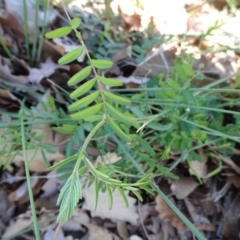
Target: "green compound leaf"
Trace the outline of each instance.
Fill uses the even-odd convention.
[[[57,220],[60,224],[62,224],[66,223],[68,219],[72,216],[74,209],[79,201],[82,197],[82,193],[79,176],[77,172],[73,172],[72,174],[61,190],[57,201],[57,205],[60,205],[59,214]]]
[[[71,33],[72,29],[70,26],[65,26],[67,27],[62,27],[55,30],[49,32],[45,34],[45,37],[49,39],[56,38],[58,38],[66,36],[70,33]]]
[[[75,102],[68,107],[69,111],[74,111],[78,109],[82,108],[88,105],[92,102],[99,96],[99,92],[95,92],[81,99],[76,102]]]
[[[82,46],[80,47],[79,47],[69,52],[62,57],[58,60],[58,64],[62,65],[67,64],[77,59],[82,53],[84,48]]]
[[[108,60],[99,60],[93,59],[92,61],[91,59],[91,64],[95,67],[99,69],[107,69],[113,66],[113,62]]]
[[[72,28],[73,29],[77,29],[79,26],[81,22],[81,19],[79,18],[75,18],[70,21],[70,25]]]
[[[115,79],[107,78],[99,76],[98,78],[99,80],[102,84],[114,87],[117,86],[122,86],[123,84],[123,82],[119,80]]]
[[[87,92],[91,89],[92,89],[92,88],[96,82],[96,78],[92,79],[88,81],[79,87],[74,91],[70,94],[70,98],[73,99],[74,99],[82,95]]]
[[[88,108],[80,112],[72,114],[73,115],[70,115],[72,119],[79,120],[84,119],[95,114],[101,112],[103,108],[103,104],[101,103],[99,104],[98,104],[94,106]]]
[[[69,79],[68,84],[70,86],[72,86],[80,82],[86,78],[87,77],[88,77],[92,70],[92,67],[90,66],[88,66],[86,67],[81,70]]]
[[[127,207],[129,207],[129,204],[126,196],[124,191],[121,187],[117,187],[118,190],[120,194],[123,199],[126,206]]]
[[[132,141],[131,137],[122,131],[120,127],[109,117],[107,119],[107,123],[108,123],[110,127],[113,131],[115,133],[121,138],[125,141],[129,142]]]
[[[128,99],[123,97],[121,97],[115,94],[109,93],[111,92],[103,91],[103,94],[110,100],[115,103],[122,104],[129,104],[132,102]]]
[[[134,122],[136,120],[130,119],[125,115],[119,111],[117,110],[108,103],[106,101],[105,105],[111,116],[112,116],[118,120],[126,124],[131,125],[135,125]]]
[[[111,210],[112,209],[113,201],[112,191],[109,185],[107,184],[106,183],[106,187],[108,199],[109,209]]]

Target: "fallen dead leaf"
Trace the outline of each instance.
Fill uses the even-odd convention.
[[[210,223],[210,221],[201,213],[202,212],[198,213],[197,209],[191,201],[187,198],[185,198],[184,201],[188,210],[189,213],[193,221],[195,226],[200,230],[207,231],[216,231],[215,224]]]
[[[36,4],[35,0],[26,0],[23,2],[21,1],[9,0],[5,2],[5,6],[7,11],[15,15],[23,21],[24,21],[24,3],[26,4],[26,8],[28,19],[28,25],[31,26],[35,26],[35,22],[37,17],[37,22],[39,27],[43,26],[44,24],[48,25],[52,23],[56,18],[57,16],[57,11],[51,8],[46,11],[42,10],[44,9],[39,8],[37,12],[39,16],[36,16],[35,6]]]
[[[97,216],[99,217],[105,219],[103,218],[108,218],[112,220],[113,221],[124,221],[129,222],[134,225],[136,225],[138,221],[139,217],[136,211],[136,207],[134,205],[136,201],[136,199],[129,196],[127,191],[126,194],[129,203],[129,207],[126,207],[122,198],[119,192],[116,190],[112,193],[113,197],[113,205],[111,210],[110,211],[107,202],[108,204],[108,198],[107,193],[99,192],[98,203],[97,209],[95,211],[93,210],[94,196],[94,188],[95,187],[91,186],[88,188],[84,188],[83,191],[83,196],[85,200],[84,204],[83,205],[83,209],[86,209],[91,211],[92,218],[93,217]]]
[[[129,238],[129,234],[127,229],[127,225],[126,222],[120,221],[118,221],[117,224],[117,229],[119,236],[123,239],[127,239]]]
[[[98,156],[94,164],[96,166],[100,163],[107,165],[108,164],[113,164],[117,162],[122,159],[122,157],[117,155],[117,154],[113,152],[114,153],[108,152],[106,155],[102,156]]]
[[[21,101],[16,97],[8,90],[4,89],[0,89],[0,108],[4,108],[8,110],[19,109]]]
[[[158,194],[155,199],[156,203],[156,209],[159,213],[159,218],[165,221],[170,222],[172,226],[178,229],[186,229],[186,227],[184,223],[182,221],[174,212],[165,202]]]
[[[191,175],[195,175],[201,178],[205,177],[207,174],[207,158],[204,154],[203,149],[199,149],[198,152],[201,157],[202,161],[202,162],[196,160],[190,161],[190,167],[189,171]]]
[[[6,238],[19,232],[30,226],[32,223],[32,219],[28,217],[28,219],[24,217],[25,214],[21,215],[20,214],[16,221],[12,220],[11,219],[10,223],[6,229],[2,237],[2,238]]]
[[[55,237],[55,231],[51,229],[48,229],[45,233],[43,239],[44,240],[54,240],[52,239],[57,240],[73,240],[73,238],[74,237],[70,236],[65,237],[62,229],[59,230],[57,238],[53,238]]]
[[[186,198],[189,194],[193,192],[199,184],[199,183],[194,180],[193,178],[189,177],[181,177],[179,180],[175,181],[170,180],[171,184],[171,188],[172,192],[176,197],[178,199],[182,199]]]
[[[45,164],[41,149],[36,150],[27,150],[26,153],[28,157],[29,160],[32,159],[29,163],[29,170],[32,171],[39,172],[37,173],[43,172],[47,172],[48,170],[48,166]],[[58,152],[53,153],[49,152],[45,152],[45,155],[49,162],[55,161],[59,161],[63,159],[64,159],[64,155]],[[20,155],[16,155],[13,160],[13,162],[17,163],[18,162],[24,162],[24,157]],[[5,161],[7,160],[6,158]]]

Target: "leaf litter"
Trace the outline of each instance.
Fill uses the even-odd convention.
[[[225,9],[219,9],[211,4],[204,4],[202,0],[167,1],[159,1],[158,9],[151,1],[141,0],[138,7],[127,1],[112,0],[108,8],[112,12],[119,15],[122,21],[122,26],[111,26],[109,32],[117,32],[122,29],[127,32],[135,31],[139,33],[136,38],[123,43],[123,47],[108,55],[113,61],[114,65],[107,74],[112,75],[123,82],[125,88],[134,88],[139,85],[148,83],[151,77],[159,73],[168,74],[170,67],[174,65],[174,58],[180,58],[188,51],[196,57],[192,67],[198,71],[218,78],[232,74],[239,71],[240,61],[237,50],[240,37],[236,29],[240,24],[239,16],[232,13]],[[1,8],[0,21],[1,38],[13,54],[15,63],[0,46],[0,78],[7,83],[15,83],[25,86],[36,85],[37,94],[28,94],[19,87],[10,87],[6,84],[0,85],[0,107],[5,110],[14,111],[19,109],[24,94],[30,98],[29,102],[36,103],[34,107],[37,111],[42,112],[40,101],[47,102],[53,90],[53,96],[61,102],[66,101],[56,86],[65,86],[68,79],[80,69],[84,68],[85,52],[80,56],[75,63],[64,66],[60,66],[56,61],[66,53],[79,47],[79,45],[73,36],[51,40],[44,39],[42,58],[38,66],[30,66],[26,54],[26,50],[22,46],[25,41],[23,23],[23,12],[19,10],[21,6],[15,1],[5,1],[5,7]],[[239,196],[236,192],[239,188],[239,157],[234,160],[227,157],[223,157],[224,166],[218,175],[210,179],[205,178],[209,172],[213,170],[216,159],[210,159],[203,152],[199,152],[203,161],[193,160],[189,166],[180,163],[176,171],[183,175],[177,180],[171,180],[163,186],[161,179],[159,185],[195,225],[198,229],[205,232],[208,239],[212,239],[216,237],[228,239],[238,239],[239,233]],[[183,239],[183,235],[190,236],[186,227],[177,216],[159,196],[146,202],[139,208],[135,197],[127,195],[131,206],[126,209],[121,198],[116,194],[112,210],[108,210],[106,194],[100,193],[98,208],[95,212],[92,208],[93,202],[93,191],[87,187],[84,191],[84,202],[82,207],[77,208],[68,224],[62,227],[58,239],[73,239],[73,235],[78,233],[78,239],[113,239],[160,239],[160,235],[165,239]],[[62,145],[68,138],[51,130],[51,124],[38,124],[33,127],[31,134],[43,135],[42,142],[53,146],[55,152],[47,151],[43,154],[41,150],[27,150],[27,155],[31,161],[29,165],[32,175],[32,186],[39,209],[39,219],[47,219],[56,214],[57,208],[49,199],[55,200],[62,183],[58,178],[58,172],[48,173],[46,159],[50,162],[57,162],[64,159],[66,153]],[[0,172],[0,191],[1,196],[0,215],[0,233],[2,238],[10,236],[23,230],[32,225],[28,204],[26,181],[24,177],[23,156],[17,154],[12,157],[13,164]],[[104,10],[103,5],[96,3],[87,7],[79,6],[79,1],[74,1],[68,6],[71,14],[76,10],[80,16],[85,16],[85,20],[88,25],[94,25],[93,29],[84,29],[82,35],[92,51],[98,51],[96,35],[102,31],[102,27],[98,21],[96,12]],[[141,55],[136,53],[136,44],[137,38],[146,37],[143,29],[152,24],[156,25],[152,31],[164,34],[190,34],[195,35],[212,30],[214,34],[208,34],[199,47],[199,37],[188,36],[186,42],[179,37],[166,42],[162,40],[155,43]],[[53,29],[59,26],[64,26],[65,21],[59,9],[52,9],[47,11],[47,28]],[[43,24],[43,14],[40,10],[38,17],[34,15],[32,1],[27,1],[27,10],[29,14],[29,40],[33,42],[33,21],[37,17],[40,28]],[[110,164],[118,164],[122,158],[114,152],[109,152],[101,157],[97,148],[91,151],[98,155],[95,163]],[[53,219],[48,227],[43,227],[43,239],[52,239],[56,226]],[[207,52],[209,48],[215,49],[228,45],[228,50]],[[18,149],[11,143],[7,143],[7,149]],[[194,176],[205,179],[201,185]],[[3,163],[8,157],[1,154],[0,158]],[[28,239],[32,234],[26,233],[22,238]],[[196,7],[194,14],[190,14],[190,10]],[[108,44],[118,40],[113,38]],[[147,207],[150,204],[156,208]],[[8,208],[7,212],[1,210]],[[90,31],[95,31],[95,36]],[[47,79],[53,80],[52,84]],[[2,134],[5,129],[0,129]],[[8,133],[9,139],[12,133]],[[17,208],[18,212],[13,210]]]

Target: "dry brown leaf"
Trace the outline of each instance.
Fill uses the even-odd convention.
[[[94,224],[90,224],[88,225],[89,235],[89,240],[114,240],[112,239],[116,240],[120,240],[120,238],[119,238],[115,235],[114,235],[111,233],[106,229],[102,227],[100,227]]]
[[[18,18],[13,14],[8,11],[5,11],[1,9],[0,14],[0,24],[4,31],[8,34],[18,42],[18,46],[20,47],[21,40],[23,42],[25,39],[23,26],[22,25]]]
[[[174,212],[165,202],[158,194],[155,199],[156,203],[156,209],[159,213],[159,218],[167,222],[170,222],[172,226],[178,229],[186,229],[186,227],[184,223],[182,221]]]
[[[62,229],[60,227],[60,230],[59,230],[57,238],[53,238],[55,237],[55,231],[52,229],[48,229],[45,233],[43,237],[43,240],[54,240],[52,239],[57,240],[73,240],[73,237],[67,236],[69,237],[65,237]]]
[[[207,162],[208,160],[206,155],[204,154],[203,149],[199,149],[198,152],[201,157],[202,161],[202,162],[196,160],[190,161],[190,167],[189,171],[191,175],[195,175],[201,178],[205,177],[207,174]]]
[[[2,238],[6,238],[21,231],[26,228],[32,225],[32,221],[31,218],[28,213],[20,215],[19,215],[16,221],[12,220],[6,229],[2,237]],[[27,215],[29,216],[26,216]]]
[[[102,156],[98,156],[94,164],[96,166],[100,163],[107,165],[108,164],[113,164],[117,162],[122,159],[122,157],[117,155],[117,154],[113,152],[114,153],[108,152],[106,155]]]
[[[199,184],[199,183],[194,180],[193,178],[189,177],[181,177],[179,180],[175,181],[171,181],[171,189],[173,194],[179,199],[183,199],[188,196],[188,195],[194,191]]]
[[[127,229],[127,225],[126,222],[120,221],[117,222],[117,227],[118,235],[123,239],[127,239],[129,238],[129,234]]]
[[[0,89],[0,104],[4,105],[4,102],[7,102],[5,101],[10,102],[8,104],[12,103],[13,104],[19,107],[19,106],[21,102],[18,98],[13,95],[9,90],[4,89]]]
[[[68,70],[70,69],[69,66],[62,66],[55,63],[50,59],[52,58],[47,58],[45,62],[40,64],[39,68],[28,68],[29,72],[28,78],[29,82],[33,83],[34,84],[38,84],[45,78],[50,76],[54,73],[56,69],[61,69]]]
[[[31,171],[40,173],[41,172],[47,172],[48,170],[48,168],[44,161],[43,155],[42,154],[41,149],[36,150],[27,150],[26,153],[28,157],[28,160],[32,159],[29,163],[29,170]],[[64,159],[64,155],[58,152],[53,153],[47,152],[45,152],[45,155],[49,162],[55,161],[59,161],[63,159]],[[24,162],[24,157],[19,155],[17,155],[13,160],[13,162],[17,163],[18,162]]]
[[[136,208],[134,205],[136,201],[136,199],[129,196],[127,191],[126,194],[129,203],[129,207],[126,207],[122,198],[119,192],[116,190],[112,193],[113,195],[113,205],[111,210],[109,210],[108,201],[108,197],[106,192],[104,193],[100,191],[99,194],[98,201],[98,205],[96,211],[93,210],[94,198],[94,188],[95,187],[91,186],[88,188],[84,188],[83,191],[83,196],[85,200],[84,204],[83,205],[83,209],[86,209],[91,211],[92,218],[96,216],[105,219],[103,218],[108,218],[112,220],[113,221],[124,221],[129,222],[134,225],[136,225],[138,221],[139,216],[136,212]]]
[[[35,26],[36,16],[35,6],[36,2],[35,0],[28,0],[22,1],[8,0],[6,1],[5,2],[5,6],[7,11],[15,15],[23,21],[24,21],[24,5],[22,4],[26,3],[26,7],[28,19],[28,25],[31,26]],[[38,17],[37,22],[39,27],[43,26],[43,24],[49,25],[50,24],[56,19],[57,15],[57,11],[51,8],[46,11],[42,10],[44,9],[39,8],[38,11]]]
[[[28,77],[23,75],[16,75],[12,74],[10,67],[12,66],[11,61],[8,59],[1,56],[0,57],[0,74],[1,78],[2,78],[11,82],[14,82],[22,84],[27,84],[29,81]]]
[[[202,212],[198,213],[197,207],[195,207],[193,203],[187,198],[185,198],[184,201],[188,210],[189,213],[193,221],[195,226],[200,230],[207,231],[216,231],[215,224],[210,223],[210,221],[201,213]]]

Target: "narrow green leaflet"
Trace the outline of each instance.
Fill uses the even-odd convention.
[[[73,29],[77,29],[80,25],[81,21],[80,18],[75,18],[71,20],[70,23],[69,23],[72,28]]]
[[[64,134],[72,134],[75,130],[77,127],[78,126],[72,125],[63,124],[63,126],[55,127],[52,128],[53,130],[59,133]]]
[[[94,101],[99,95],[99,94],[98,90],[97,92],[95,92],[81,99],[76,102],[75,102],[68,107],[69,111],[74,111],[78,109],[82,108],[88,105]]]
[[[83,46],[79,47],[69,52],[62,57],[58,60],[58,63],[61,65],[67,64],[75,60],[81,55],[83,51],[83,47],[81,47]]]
[[[91,59],[91,64],[95,67],[99,69],[107,69],[113,66],[113,62],[108,60],[99,60],[93,59],[92,61]]]
[[[93,209],[96,210],[98,201],[99,192],[100,188],[99,187],[99,183],[97,178],[95,178],[94,183],[94,204]]]
[[[163,125],[159,123],[152,122],[148,124],[148,127],[154,130],[162,131],[166,131],[170,130],[173,126],[173,123],[168,123],[170,124]]]
[[[117,187],[118,190],[123,199],[126,206],[127,207],[129,207],[129,203],[128,202],[127,197],[124,191],[121,187]]]
[[[97,175],[97,171],[93,165],[92,165],[91,161],[87,158],[85,157],[84,161],[85,159],[85,163],[91,173],[96,177]]]
[[[76,206],[78,202],[82,197],[82,192],[78,173],[77,172],[73,172],[72,174],[61,190],[57,201],[57,205],[60,205],[59,214],[57,220],[60,224],[62,224],[66,223],[68,219],[72,216],[74,209]]]
[[[84,171],[85,173],[86,167],[87,166],[85,166],[81,167],[78,171],[78,173],[80,176],[83,175]]]
[[[117,110],[108,103],[106,101],[105,105],[107,109],[111,116],[112,116],[118,120],[126,124],[133,125],[134,120],[132,119],[130,119],[124,115],[124,114]]]
[[[119,126],[109,117],[107,119],[107,123],[108,123],[110,127],[113,131],[115,133],[125,141],[130,142],[132,140],[130,136],[123,132]]]
[[[72,119],[81,120],[100,112],[103,108],[103,104],[101,103],[96,105],[95,105],[84,110],[80,112],[75,113],[71,115],[70,115]]]
[[[100,121],[102,119],[102,115],[92,115],[94,116],[89,116],[84,118],[85,121],[89,122],[93,122]]]
[[[67,27],[62,27],[55,30],[49,32],[45,34],[45,37],[49,39],[56,38],[58,38],[66,36],[70,33],[71,33],[72,29],[70,26],[65,26]]]
[[[60,167],[68,163],[77,159],[78,158],[78,154],[76,154],[74,155],[69,157],[65,159],[50,167],[47,169],[50,171]]]
[[[106,187],[108,199],[109,209],[112,209],[113,201],[112,191],[109,185],[107,184],[106,183]]]
[[[119,80],[115,79],[107,78],[99,76],[98,78],[100,82],[104,84],[104,85],[113,86],[111,87],[118,86],[122,86],[123,84],[123,82]]]
[[[131,102],[130,100],[124,97],[119,96],[115,94],[111,93],[107,91],[103,91],[103,94],[111,101],[115,103],[122,104],[130,104]]]
[[[137,191],[139,190],[131,190],[137,197],[141,203],[143,200],[143,199],[139,192]]]
[[[92,79],[88,81],[79,87],[74,91],[70,94],[70,98],[73,99],[74,99],[82,95],[87,92],[91,89],[92,89],[92,88],[96,82],[96,78]]]
[[[87,77],[88,77],[92,70],[92,67],[90,66],[88,66],[84,68],[77,73],[69,79],[68,84],[70,86],[76,85],[77,84],[83,80]]]

